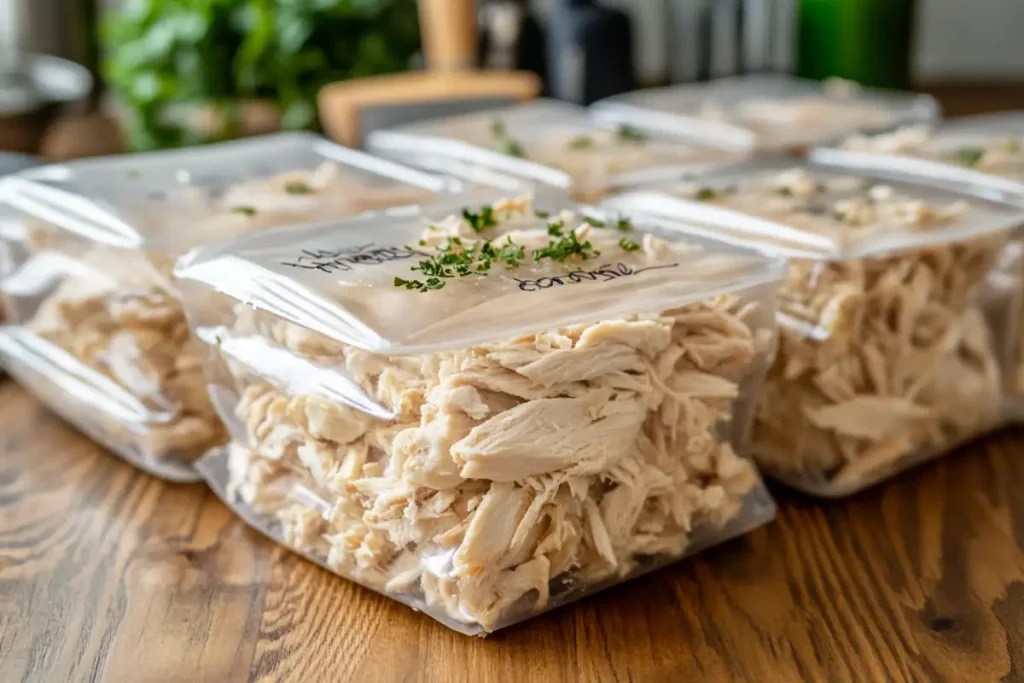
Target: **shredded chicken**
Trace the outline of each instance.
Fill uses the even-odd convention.
[[[225,432],[207,396],[199,351],[191,338],[179,296],[170,275],[175,255],[156,251],[129,251],[91,244],[50,224],[38,223],[31,228],[29,255],[10,276],[26,281],[38,280],[48,287],[42,302],[26,320],[14,320],[72,355],[75,360],[115,381],[156,416],[149,425],[106,424],[99,426],[118,451],[189,462],[225,439]],[[433,194],[413,187],[369,187],[344,173],[336,164],[328,162],[311,172],[295,172],[241,183],[229,189],[194,230],[203,241],[271,228],[286,223],[321,220],[392,206],[433,202]]]
[[[219,348],[239,392],[235,412],[244,433],[230,445],[230,490],[243,502],[276,517],[287,545],[316,557],[338,573],[387,594],[407,597],[435,615],[487,631],[549,607],[560,593],[639,572],[648,558],[683,556],[696,538],[707,538],[738,518],[746,497],[760,485],[753,465],[735,453],[731,436],[742,438],[746,414],[736,412],[741,385],[747,387],[771,349],[771,313],[734,294],[661,312],[571,326],[459,350],[408,356],[373,355],[239,305],[232,333],[241,337],[258,334],[317,362],[324,372],[344,372],[366,397],[396,416],[393,420],[370,418],[352,405],[287,390],[281,383],[265,381]]]
[[[943,130],[926,127],[908,127],[884,135],[854,137],[844,143],[843,148],[854,151],[907,156],[952,164],[1016,181],[1024,181],[1024,129],[1017,135],[986,133],[981,127],[978,134],[967,136],[947,135]],[[1013,240],[1001,256],[998,268],[991,274],[983,296],[992,326],[995,331],[1005,378],[1004,391],[1011,402],[1019,403],[1024,400],[1024,336],[1021,332],[1021,322],[1024,318],[1024,270],[1022,266],[1020,241]]]
[[[1009,237],[1006,233],[852,260],[792,259],[780,295],[780,346],[760,404],[753,435],[755,459],[765,471],[800,488],[822,495],[844,495],[865,487],[923,458],[940,454],[993,427],[999,416],[1001,372],[979,296]],[[962,201],[936,207],[892,187],[844,177],[823,180],[799,169],[730,188],[703,199],[772,219],[844,245],[856,244],[865,235],[891,236],[893,229],[933,230],[962,219],[971,208]]]

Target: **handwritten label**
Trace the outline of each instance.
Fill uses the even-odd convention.
[[[310,270],[317,270],[324,273],[345,272],[364,267],[372,267],[391,262],[409,259],[416,257],[423,258],[429,255],[407,246],[380,246],[372,243],[342,249],[330,250],[318,249],[312,250],[304,249],[295,261],[282,261],[281,265]]]
[[[546,289],[557,286],[577,284],[588,282],[606,282],[628,276],[634,276],[648,271],[675,268],[680,264],[675,263],[638,268],[619,262],[615,264],[605,264],[593,270],[577,269],[564,274],[530,280],[515,278],[521,291],[530,292]]]

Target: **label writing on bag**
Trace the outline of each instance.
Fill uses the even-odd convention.
[[[429,255],[407,246],[383,246],[370,243],[341,249],[303,249],[298,257],[293,261],[282,261],[280,265],[309,270],[316,270],[324,273],[347,272],[362,267],[371,267],[416,257],[423,258]]]
[[[534,279],[524,279],[514,278],[518,284],[520,291],[531,292],[562,285],[579,284],[585,282],[606,282],[627,276],[633,276],[649,271],[679,267],[679,263],[675,263],[637,268],[622,262],[614,264],[604,264],[593,270],[576,269],[564,274]]]

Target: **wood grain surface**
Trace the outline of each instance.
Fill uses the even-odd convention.
[[[466,638],[407,608],[339,579],[249,531],[203,485],[169,485],[131,469],[62,423],[10,381],[0,381],[0,682],[232,683],[236,681],[365,682],[700,682],[1024,682],[1024,430],[1005,431],[846,501],[814,502],[777,490],[781,511],[775,524],[694,558],[483,639]],[[950,114],[1024,107],[1024,87],[934,89]]]
[[[1024,431],[1003,432],[845,502],[813,502],[780,492],[780,516],[773,525],[684,562],[483,639],[463,637],[408,609],[331,575],[251,532],[201,485],[169,485],[134,471],[60,422],[9,380],[0,384],[0,681],[228,682],[241,681],[619,682],[677,681],[785,683],[791,681],[1024,682]]]

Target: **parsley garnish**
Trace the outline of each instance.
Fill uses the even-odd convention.
[[[584,216],[583,220],[589,225],[596,228],[603,228],[607,225],[605,222],[588,216]]]
[[[616,134],[619,140],[623,142],[633,142],[637,143],[644,142],[648,139],[647,135],[632,127],[626,124],[622,124],[616,129]]]
[[[544,258],[549,258],[555,261],[562,262],[573,256],[578,256],[584,260],[598,256],[599,252],[595,251],[590,241],[580,243],[574,230],[569,230],[568,233],[556,240],[552,239],[544,249],[534,249],[532,255],[534,260],[538,261]]]
[[[248,216],[254,216],[257,212],[255,208],[248,206],[236,206],[231,209],[231,212],[236,213],[242,214]]]
[[[968,167],[974,167],[980,161],[984,154],[984,149],[977,147],[962,147],[956,151],[955,156],[956,163]]]
[[[515,244],[509,235],[504,244],[497,248],[490,240],[477,241],[467,248],[460,238],[452,237],[436,246],[436,254],[409,269],[423,273],[425,280],[409,280],[395,276],[394,286],[422,292],[441,289],[445,286],[447,279],[485,273],[490,270],[494,261],[501,261],[508,268],[518,267],[525,259],[525,250],[523,246]]]
[[[696,196],[697,201],[707,201],[711,200],[715,198],[717,193],[713,188],[704,186],[698,189]]]
[[[786,186],[778,186],[773,189],[774,193],[780,196],[789,197],[793,195],[793,192],[791,188]]]
[[[479,233],[498,224],[494,216],[492,207],[488,206],[482,206],[479,213],[473,213],[467,208],[462,209],[462,216],[475,232]]]
[[[285,186],[285,191],[290,194],[309,194],[313,192],[312,188],[304,182],[298,181],[287,182]]]
[[[525,259],[525,250],[523,246],[517,245],[512,241],[511,236],[507,236],[507,243],[496,249],[490,241],[483,243],[480,250],[481,257],[486,263],[489,270],[491,260],[497,260],[503,262],[507,268],[514,268],[519,266]]]
[[[534,210],[534,215],[538,218],[546,219],[550,216],[550,212],[545,211],[537,209]]]
[[[616,227],[618,231],[627,232],[633,230],[633,226],[629,218],[621,217],[616,221]]]
[[[563,231],[564,223],[560,221],[558,222],[550,223],[547,227],[547,232],[549,236],[561,237],[563,235]]]
[[[525,158],[525,151],[519,142],[510,137],[506,137],[500,141],[496,149],[500,153],[513,157],[520,158]]]
[[[624,237],[619,240],[619,245],[624,251],[629,252],[637,251],[641,248],[638,243],[627,238]]]
[[[578,135],[570,140],[568,144],[569,149],[574,150],[582,150],[590,148],[594,145],[594,141],[592,137],[588,135]]]

